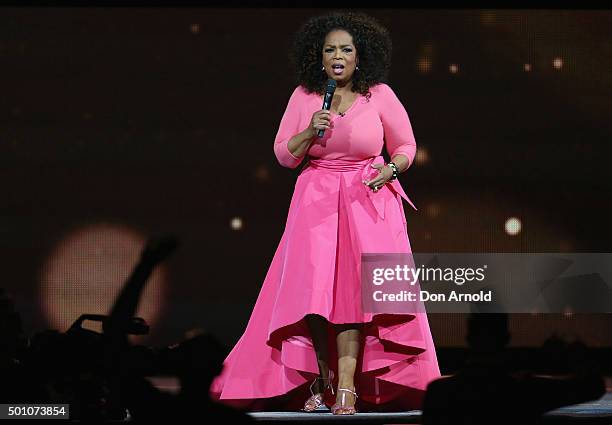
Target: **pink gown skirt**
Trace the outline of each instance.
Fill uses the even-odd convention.
[[[361,182],[378,174],[371,163],[383,163],[383,157],[379,156],[361,161],[310,159],[297,178],[284,232],[267,273],[245,331],[225,360],[222,373],[215,378],[209,390],[213,400],[234,407],[251,411],[272,410],[300,410],[310,393],[309,385],[319,372],[315,352],[305,316],[309,314],[317,314],[327,319],[329,364],[337,376],[337,349],[333,324],[364,323],[354,384],[358,395],[356,408],[360,411],[399,411],[420,409],[427,383],[441,376],[426,313],[405,314],[367,313],[361,309],[360,253],[411,253],[402,198],[413,206],[396,179],[375,193]]]

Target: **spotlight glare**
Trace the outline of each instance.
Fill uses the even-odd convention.
[[[553,65],[555,69],[561,69],[563,65],[563,61],[562,58],[558,57],[553,60]]]
[[[459,69],[457,64],[451,64],[449,67],[449,71],[454,74],[458,72],[458,68]]]
[[[146,241],[145,236],[132,229],[122,225],[101,222],[91,224],[75,229],[63,236],[49,253],[47,258],[40,270],[40,302],[49,326],[64,332],[82,313],[107,314],[136,263],[137,264]],[[165,265],[161,264],[153,272],[144,291],[136,315],[145,319],[150,326],[154,328],[166,298],[164,294],[167,282]]]

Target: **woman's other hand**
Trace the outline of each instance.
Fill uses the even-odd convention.
[[[376,169],[380,172],[377,176],[372,179],[362,181],[365,185],[370,187],[376,193],[386,182],[390,180],[393,175],[393,171],[390,167],[383,164],[372,164],[371,167]]]

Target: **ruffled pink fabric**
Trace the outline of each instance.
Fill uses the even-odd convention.
[[[265,278],[246,329],[225,360],[223,372],[211,383],[210,395],[223,404],[250,410],[299,410],[309,394],[308,386],[318,374],[316,356],[304,317],[308,314],[319,314],[331,322],[328,328],[330,365],[338,376],[335,335],[331,324],[365,323],[355,382],[358,399],[357,410],[398,411],[420,408],[427,383],[441,376],[426,314],[376,314],[363,312],[361,306],[360,259],[362,253],[411,253],[402,198],[415,208],[396,179],[375,193],[361,182],[379,173],[370,164],[383,162],[381,155],[363,160],[310,159],[297,178],[284,232]]]

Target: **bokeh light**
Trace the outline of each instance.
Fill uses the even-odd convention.
[[[426,213],[429,217],[435,218],[439,216],[441,212],[441,208],[439,204],[434,202],[428,204],[425,209]]]
[[[429,155],[428,150],[426,147],[422,147],[418,146],[415,158],[415,162],[420,165],[421,165],[425,164],[429,162]]]
[[[419,72],[423,73],[427,73],[431,70],[432,62],[431,64],[431,59],[428,57],[423,57],[418,60],[417,64],[417,68]]]
[[[482,11],[480,14],[480,18],[483,25],[492,25],[495,23],[496,19],[496,13],[492,11]]]
[[[521,225],[521,220],[515,217],[511,217],[506,220],[505,225],[505,230],[508,235],[512,235],[513,236],[518,234],[521,230],[522,224]]]
[[[265,182],[269,181],[270,176],[270,172],[267,166],[263,165],[260,165],[256,167],[254,174],[256,179],[260,182]]]
[[[230,226],[232,230],[241,230],[243,227],[243,220],[239,217],[233,217],[230,222]]]

